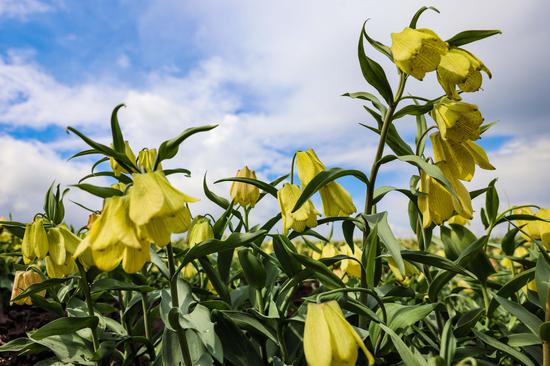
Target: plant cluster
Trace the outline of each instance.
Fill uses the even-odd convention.
[[[403,31],[391,34],[391,47],[373,39],[362,25],[357,53],[363,77],[376,92],[353,92],[344,95],[361,101],[374,124],[363,126],[379,136],[379,144],[368,174],[355,169],[327,168],[312,148],[293,154],[289,173],[270,182],[259,180],[249,166],[218,182],[231,182],[228,199],[212,192],[204,176],[204,196],[222,209],[221,215],[193,213],[196,200],[173,186],[170,181],[192,173],[185,169],[163,169],[163,162],[174,157],[184,140],[217,127],[213,125],[190,128],[156,148],[143,148],[136,154],[124,138],[117,116],[121,104],[111,114],[112,145],[99,143],[76,129],[68,127],[90,147],[72,157],[99,156],[90,173],[73,186],[102,199],[102,210],[90,213],[88,224],[79,229],[65,225],[64,191],[52,184],[46,195],[44,207],[28,224],[5,220],[0,223],[14,249],[9,252],[16,271],[10,303],[35,305],[58,315],[57,319],[1,346],[0,352],[43,353],[48,357],[40,364],[262,365],[472,365],[550,364],[548,285],[550,273],[550,210],[531,205],[501,209],[495,180],[485,188],[469,192],[463,183],[473,180],[476,168],[495,169],[478,141],[489,128],[478,106],[465,101],[469,92],[478,92],[491,72],[479,58],[466,49],[468,44],[501,33],[496,30],[467,30],[444,41],[434,30],[417,28],[419,17],[430,8],[422,7]],[[387,194],[403,194],[408,200],[408,215],[415,240],[396,240],[388,221],[388,213],[376,209]],[[392,162],[413,165],[417,170],[406,188],[375,185],[381,168]],[[443,93],[434,99],[408,94],[405,87],[412,78],[422,81],[428,73],[435,73]],[[276,199],[281,212],[259,226],[248,223],[259,201]],[[351,175],[365,188],[365,206],[359,211],[349,193],[336,179]],[[392,89],[384,68],[370,56],[372,51],[387,57],[396,68],[399,83]],[[402,138],[395,123],[401,119],[416,120],[416,138],[412,145]],[[323,224],[340,225],[345,241],[338,242],[315,230]],[[466,227],[477,215],[486,231],[479,237]],[[96,177],[113,180],[112,186],[96,186],[88,181]],[[472,200],[485,198],[485,206],[475,216]],[[310,198],[319,193],[323,209],[318,210]],[[491,238],[497,226],[506,231],[502,239]]]

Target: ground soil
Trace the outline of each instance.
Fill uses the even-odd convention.
[[[25,305],[21,306],[17,306],[0,307],[0,346],[14,339],[26,336],[26,332],[38,328],[47,323],[55,319],[56,315],[45,311],[35,307]],[[15,353],[0,353],[0,366],[16,365],[21,366],[33,365],[40,360],[50,356],[46,354],[24,356],[19,356]]]

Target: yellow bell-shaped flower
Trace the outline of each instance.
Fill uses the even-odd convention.
[[[529,241],[533,240],[540,240],[547,249],[550,250],[550,222],[538,220],[517,220],[517,224],[521,226],[521,234],[523,238]],[[524,214],[533,215],[545,220],[550,220],[550,209],[541,208],[537,213],[534,213],[532,209],[528,207],[514,210],[514,214]]]
[[[197,216],[193,221],[189,230],[187,238],[188,246],[191,247],[202,242],[206,240],[213,239],[214,235],[213,229],[208,218],[201,216]]]
[[[340,307],[336,301],[331,301],[324,303],[309,303],[307,307],[307,312],[304,330],[304,352],[308,366],[352,366],[356,365],[358,354],[358,346],[362,349],[370,365],[374,365],[374,358],[368,350],[355,330],[346,320]]]
[[[115,176],[119,176],[123,173],[130,173],[125,169],[113,158],[111,156],[109,160],[111,168]],[[128,141],[124,141],[125,147],[125,154],[131,162],[135,162],[136,160],[135,154],[133,152],[130,146]]]
[[[394,259],[390,257],[388,260],[388,265],[390,269],[397,281],[406,286],[410,283],[411,279],[420,272],[416,266],[408,261],[404,261],[405,273],[401,273]]]
[[[157,171],[133,175],[134,184],[129,190],[129,215],[134,224],[138,226],[140,231],[140,235],[160,246],[166,246],[170,241],[170,235],[174,233],[180,233],[184,232],[189,228],[191,221],[191,216],[187,204],[189,202],[195,202],[198,200],[186,195],[172,186],[161,171]]]
[[[277,195],[283,221],[283,232],[286,236],[290,228],[298,232],[303,232],[307,227],[310,228],[317,226],[317,217],[318,212],[313,205],[313,203],[309,200],[302,205],[299,209],[292,213],[292,211],[301,194],[301,190],[299,186],[287,183],[277,192]]]
[[[103,211],[94,223],[88,234],[80,243],[73,257],[78,257],[83,254],[89,248],[92,254],[94,264],[102,271],[110,271],[117,267],[122,261],[123,270],[129,273],[134,273],[140,270],[146,262],[150,260],[149,241],[145,240],[138,235],[138,231],[136,226],[130,218],[129,214],[130,200],[129,196],[113,196],[105,200]]]
[[[446,54],[441,57],[441,60],[437,68],[437,76],[439,82],[449,98],[460,100],[460,97],[456,89],[457,85],[463,92],[474,92],[480,89],[482,82],[482,76],[481,71],[483,71],[491,78],[492,76],[490,70],[475,56],[466,50],[458,48],[451,48]]]
[[[31,285],[42,282],[43,280],[39,273],[30,270],[28,271],[16,271],[10,300],[10,304],[24,305],[22,304],[32,305],[32,300],[30,296],[25,297],[16,301],[13,300],[18,296],[24,291],[28,289]],[[34,294],[44,297],[47,290],[43,290]]]
[[[465,141],[461,143],[454,142],[451,140],[444,140],[438,131],[430,136],[433,149],[435,162],[439,162],[444,161],[454,177],[461,180],[470,181],[473,177],[476,165],[484,169],[491,170],[495,169],[490,163],[487,155],[483,148],[471,141]]]
[[[36,217],[32,224],[26,225],[26,228],[22,242],[22,253],[24,257],[31,260],[35,258],[42,259],[48,254],[49,246],[48,238],[47,233],[44,227],[44,219],[40,217]]]
[[[477,140],[480,136],[480,126],[483,122],[483,118],[477,106],[473,104],[458,101],[454,101],[447,98],[443,98],[435,104],[431,114],[437,125],[440,131],[442,138],[446,140],[451,140],[455,142],[463,142],[467,140]]]
[[[243,207],[254,207],[260,196],[259,188],[253,185],[241,182],[234,181],[231,185],[230,190],[230,195],[234,202],[235,202]],[[236,177],[243,178],[257,179],[256,176],[255,171],[248,168],[246,165],[244,168],[237,171]]]
[[[323,206],[323,210],[326,217],[348,216],[355,212],[356,208],[353,203],[351,195],[337,182],[332,181],[319,190]],[[316,175],[326,170],[325,166],[320,160],[312,148],[305,151],[300,151],[296,153],[296,159],[298,174],[302,187],[306,187]]]
[[[149,149],[145,148],[138,153],[137,163],[140,170],[144,172],[151,172],[154,170],[154,166],[157,158],[157,149]],[[157,169],[162,170],[162,166],[160,163]]]
[[[342,271],[351,277],[360,278],[361,274],[362,265],[361,263],[363,251],[356,245],[354,249],[354,253],[349,246],[346,245],[341,247],[341,253],[349,257],[355,258],[357,260],[349,259],[345,259],[341,261],[340,267]]]
[[[448,44],[440,39],[431,29],[419,29],[405,28],[401,33],[391,33],[392,43],[391,49],[394,61],[398,68],[405,73],[410,75],[422,81],[426,73],[436,70],[440,62],[441,58],[448,50]]]
[[[433,223],[439,226],[456,214],[468,219],[472,219],[473,210],[469,193],[460,181],[451,174],[450,170],[445,162],[435,163],[441,170],[451,185],[455,192],[457,197],[455,197],[440,183],[435,179],[421,171],[420,188],[420,194],[418,198],[418,206],[423,216],[423,226],[428,227]]]
[[[71,256],[67,256],[64,262],[60,264],[56,263],[51,256],[46,256],[45,259],[46,270],[49,278],[62,278],[74,272],[75,270],[75,264],[74,260]]]

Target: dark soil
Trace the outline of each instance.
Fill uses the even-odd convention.
[[[47,323],[55,319],[57,316],[53,314],[32,306],[22,305],[24,306],[16,305],[3,308],[0,305],[0,346],[14,339],[26,336],[26,332],[38,328]],[[0,353],[0,366],[16,365],[21,366],[33,365],[40,360],[51,356],[46,354],[22,356],[18,356],[17,353]]]

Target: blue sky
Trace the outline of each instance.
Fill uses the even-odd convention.
[[[402,30],[418,6],[435,4],[442,14],[427,13],[420,23],[447,38],[464,29],[500,28],[504,34],[468,47],[493,70],[494,79],[485,81],[484,90],[468,97],[468,101],[477,103],[488,121],[499,122],[481,141],[498,171],[479,172],[469,188],[479,188],[498,175],[505,202],[550,204],[546,182],[550,177],[546,169],[550,155],[548,124],[550,105],[546,102],[550,81],[547,65],[549,51],[539,46],[550,43],[550,32],[540,25],[549,6],[541,0],[501,7],[499,0],[480,2],[469,0],[454,4],[443,1],[390,1],[304,2],[283,1],[263,3],[251,1],[126,1],[0,0],[0,129],[0,141],[5,152],[0,159],[0,170],[10,172],[0,187],[0,214],[11,214],[23,221],[40,209],[43,194],[53,179],[69,185],[88,172],[87,161],[64,161],[69,154],[84,147],[76,138],[64,132],[67,125],[74,126],[103,141],[107,141],[109,112],[121,101],[127,104],[120,117],[125,132],[135,150],[153,146],[194,124],[221,123],[209,136],[198,137],[185,146],[172,164],[193,169],[193,179],[174,182],[177,186],[201,197],[200,181],[207,170],[211,181],[231,175],[246,163],[267,179],[287,172],[292,152],[312,146],[327,165],[368,170],[377,140],[357,124],[369,121],[359,102],[339,96],[346,91],[370,90],[361,77],[356,58],[356,37],[363,20],[369,16],[369,32],[389,44],[389,33]],[[412,169],[393,163],[380,177],[379,184],[407,186]],[[407,224],[401,213],[407,205],[400,197],[389,196],[385,206],[400,235],[407,235]],[[433,97],[441,92],[433,76],[422,83],[412,81],[409,91]],[[352,193],[358,208],[363,206],[364,189],[350,178],[342,182]],[[413,139],[415,121],[403,118],[396,125],[407,139]],[[259,219],[270,217],[276,210],[276,202],[267,202],[258,212]],[[74,191],[71,198],[96,207],[101,203]],[[204,198],[195,210],[198,214],[212,208]],[[75,206],[68,212],[82,222],[84,214]],[[391,81],[395,83],[392,66],[377,58],[387,69]],[[463,17],[454,17],[466,9],[476,9]],[[215,187],[223,195],[227,186]]]

